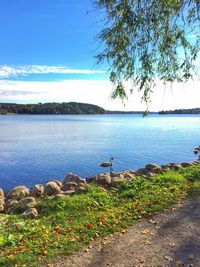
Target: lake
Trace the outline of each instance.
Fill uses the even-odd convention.
[[[0,115],[0,186],[7,190],[17,185],[25,185],[30,187],[37,183],[44,183],[52,178],[62,180],[65,175],[70,172],[76,173],[84,178],[93,176],[101,172],[108,171],[98,166],[102,161],[108,161],[111,156],[115,158],[113,166],[114,171],[121,171],[129,169],[136,169],[142,167],[148,163],[155,163],[164,164],[170,162],[176,162],[191,161],[197,159],[197,156],[193,154],[193,147],[200,145],[200,115],[161,115],[153,114],[144,118],[140,115],[131,115],[5,115]]]

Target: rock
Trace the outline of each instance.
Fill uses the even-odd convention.
[[[85,185],[83,184],[79,184],[76,188],[75,192],[76,194],[85,193],[88,191]]]
[[[25,211],[21,214],[21,217],[25,219],[32,219],[37,217],[38,215],[37,209],[33,208],[31,208]]]
[[[200,163],[197,159],[197,161],[192,161],[192,165],[198,165]]]
[[[124,175],[125,180],[134,180],[135,179],[135,175],[133,174],[128,173]]]
[[[65,182],[61,188],[61,190],[65,191],[70,190],[75,190],[77,186],[77,183],[73,182],[67,182],[66,184]]]
[[[0,212],[3,212],[5,208],[5,206],[1,204],[0,205]]]
[[[6,203],[6,209],[8,209],[8,210],[14,207],[19,204],[19,201],[14,199],[8,199],[8,201]]]
[[[61,191],[61,190],[57,183],[55,182],[48,182],[45,186],[44,191],[44,195],[49,195],[47,196],[59,194]]]
[[[151,169],[158,168],[162,168],[157,164],[147,164],[145,167],[147,170],[151,172],[153,170]]]
[[[159,166],[157,167],[152,168],[150,172],[156,174],[158,174],[162,172],[162,168]]]
[[[19,186],[15,187],[9,194],[8,197],[12,199],[20,200],[28,196],[29,194],[29,189],[27,187],[23,186]]]
[[[2,188],[0,188],[0,199],[4,199],[4,192]]]
[[[36,184],[31,190],[30,192],[31,196],[36,197],[41,197],[44,193],[44,186],[41,184]]]
[[[123,176],[123,178],[118,176],[114,177],[112,177],[111,182],[111,186],[115,187],[121,183],[125,180]]]
[[[135,175],[136,173],[136,171],[134,170],[129,170],[128,173],[131,174]]]
[[[88,183],[89,184],[94,183],[96,181],[96,177],[88,177],[90,178],[86,178],[86,185]]]
[[[170,169],[177,171],[183,168],[180,164],[177,164],[175,163],[171,165]]]
[[[61,194],[68,196],[74,195],[75,193],[75,191],[73,190],[69,190],[65,191]]]
[[[180,164],[181,166],[181,167],[185,168],[193,165],[191,164],[193,163],[186,162],[184,162]]]
[[[169,171],[170,170],[168,166],[164,165],[161,165],[162,171]]]
[[[62,187],[62,182],[57,180],[51,180],[47,182],[52,182],[56,183],[59,187]]]
[[[103,186],[107,186],[111,184],[111,178],[110,174],[100,174],[97,178],[96,182],[101,185]]]
[[[78,184],[81,183],[86,183],[86,181],[77,175],[72,173],[70,173],[66,176],[65,177],[63,183],[64,184],[70,182],[74,182]]]
[[[25,198],[20,201],[20,203],[22,206],[22,207],[26,209],[35,207],[37,204],[37,203],[34,197],[28,197],[26,198]]]
[[[4,211],[5,207],[5,204],[4,199],[0,199],[0,212]]]
[[[81,184],[80,182],[78,186],[86,186],[88,184],[84,183],[81,182]]]
[[[126,173],[117,173],[113,172],[112,174],[111,172],[111,178],[114,177],[118,177],[123,179],[125,174]],[[108,173],[108,175],[109,175],[109,174]]]
[[[136,176],[146,175],[150,172],[145,168],[141,168],[136,171]]]

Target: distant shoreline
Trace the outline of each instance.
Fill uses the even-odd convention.
[[[190,115],[195,114],[200,114],[200,108],[193,108],[191,109],[179,109],[173,110],[163,111],[159,111],[158,114],[161,115],[176,114],[192,114]]]
[[[5,103],[0,103],[0,115],[96,115],[125,114],[139,114],[144,115],[147,113],[144,111],[132,111],[106,110],[103,108],[96,105],[84,103],[70,102],[66,103],[64,102],[62,103],[49,103],[27,104]],[[156,114],[163,115],[174,114],[181,115],[188,114],[192,115],[196,114],[200,114],[200,108],[193,108],[191,109],[182,109],[168,110],[164,111],[164,110],[157,112],[148,112],[148,114]]]

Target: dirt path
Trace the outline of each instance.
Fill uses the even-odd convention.
[[[123,234],[118,234],[93,244],[85,249],[80,251],[72,256],[68,257],[63,257],[52,266],[57,267],[103,267],[107,266],[118,267],[129,267],[172,266],[183,267],[181,266],[200,267],[200,197],[195,199],[189,200],[175,206],[169,210],[155,215],[148,220],[140,222],[129,228],[127,232]]]

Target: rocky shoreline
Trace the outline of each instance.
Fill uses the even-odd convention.
[[[136,170],[130,170],[123,172],[117,173],[113,172],[109,173],[103,173],[91,178],[83,179],[79,176],[75,174],[70,173],[65,176],[63,181],[54,180],[48,181],[45,185],[39,184],[35,185],[30,189],[25,186],[17,186],[7,193],[0,187],[0,213],[10,214],[18,208],[21,212],[20,217],[27,219],[31,219],[37,217],[38,215],[37,205],[42,198],[54,197],[57,199],[63,199],[71,196],[75,194],[86,193],[88,184],[97,184],[102,186],[107,189],[115,187],[120,183],[124,181],[129,181],[133,180],[139,176],[143,176],[147,178],[145,179],[151,180],[151,177],[155,176],[166,171],[172,170],[176,171],[180,169],[190,167],[190,166],[200,164],[200,160],[195,161],[178,163],[169,163],[165,165],[148,164],[143,168]]]

